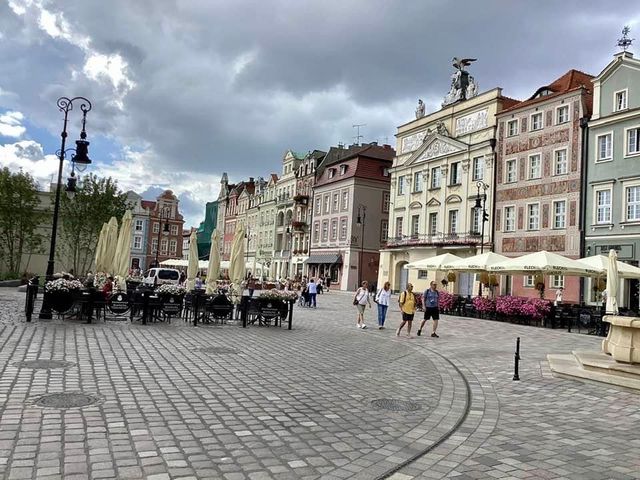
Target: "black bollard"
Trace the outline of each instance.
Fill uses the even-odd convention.
[[[240,307],[240,312],[242,323],[242,327],[245,328],[247,327],[248,313],[248,303],[249,297],[247,297],[243,295],[241,298]]]
[[[514,356],[514,370],[513,381],[520,381],[519,372],[520,350],[520,337],[517,337],[516,346],[516,350]]]
[[[292,328],[293,309],[294,307],[294,300],[289,300],[288,311],[288,330],[291,330]]]
[[[197,328],[197,321],[199,313],[199,295],[198,291],[194,289],[193,291],[192,289],[192,302],[194,317],[193,322],[193,326]]]
[[[149,292],[150,291],[146,290],[142,292],[143,298],[143,305],[142,320],[142,324],[145,325],[147,324],[147,318],[149,311]]]

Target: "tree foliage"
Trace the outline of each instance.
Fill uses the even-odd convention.
[[[60,218],[62,227],[60,231],[60,252],[70,263],[76,275],[86,273],[90,268],[95,255],[95,250],[102,225],[114,215],[119,221],[128,207],[126,195],[119,190],[116,181],[111,178],[100,178],[92,174],[82,177],[82,184],[73,199],[69,199],[66,195],[62,196]]]
[[[21,171],[13,173],[6,167],[0,170],[0,260],[5,266],[9,274],[16,277],[28,268],[28,256],[25,262],[22,254],[40,253],[42,247],[43,235],[37,230],[48,213],[41,210],[36,181],[30,175]]]

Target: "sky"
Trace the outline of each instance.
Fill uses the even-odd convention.
[[[217,199],[221,174],[227,171],[232,182],[279,172],[285,151],[327,150],[331,145],[355,143],[355,124],[361,124],[362,142],[394,143],[396,127],[412,119],[418,98],[424,99],[428,112],[436,111],[449,88],[452,56],[478,58],[469,69],[482,92],[500,86],[506,95],[523,100],[573,67],[596,76],[620,49],[615,45],[625,24],[640,38],[640,1],[625,1],[625,8],[613,9],[610,2],[583,0],[490,0],[457,2],[442,0],[31,0],[0,0],[0,167],[29,172],[45,187],[55,178],[63,116],[56,106],[58,97],[84,96],[93,102],[86,123],[92,163],[87,171],[115,178],[123,190],[133,189],[150,200],[167,188],[178,194],[188,227],[203,220],[205,202]],[[70,115],[68,142],[72,145],[79,136],[81,115],[77,107]]]

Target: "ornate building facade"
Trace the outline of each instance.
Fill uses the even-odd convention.
[[[147,250],[146,261],[147,269],[156,265],[155,261],[157,256],[158,263],[168,259],[182,258],[182,232],[184,221],[183,217],[179,211],[179,200],[171,190],[166,190],[159,196],[155,202],[142,201],[142,207],[149,209],[149,223],[150,227],[147,232],[147,241],[151,248]]]

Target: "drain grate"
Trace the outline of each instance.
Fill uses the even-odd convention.
[[[26,368],[39,370],[42,369],[47,370],[64,368],[68,368],[76,365],[75,363],[66,361],[58,360],[51,360],[38,359],[34,360],[21,361],[11,364],[14,366],[20,368]]]
[[[46,394],[36,398],[33,402],[34,405],[47,408],[55,408],[59,409],[76,408],[84,407],[96,404],[102,400],[98,396],[81,392],[65,392],[63,393],[58,393]]]
[[[197,348],[196,351],[212,354],[237,354],[238,350],[232,347],[216,346],[211,346],[209,347],[205,347]]]
[[[375,408],[381,410],[385,410],[398,412],[407,411],[416,411],[422,408],[421,404],[415,402],[396,399],[376,399],[371,402],[371,405]]]

